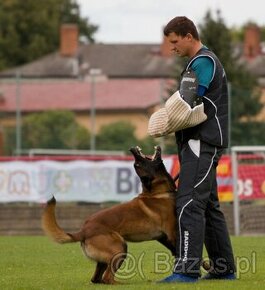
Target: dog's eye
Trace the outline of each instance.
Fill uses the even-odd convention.
[[[135,163],[135,166],[138,167],[141,165],[139,163]]]

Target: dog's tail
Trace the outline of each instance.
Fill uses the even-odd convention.
[[[82,232],[79,232],[74,234],[66,233],[57,223],[55,215],[56,200],[53,196],[47,203],[42,215],[42,227],[46,235],[50,237],[56,242],[62,244],[66,243],[70,243],[80,241],[82,240]]]

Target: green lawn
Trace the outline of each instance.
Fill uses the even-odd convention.
[[[90,279],[94,271],[95,263],[87,259],[83,254],[78,244],[57,245],[45,237],[10,237],[0,236],[0,290],[16,290],[45,289],[49,290],[70,289],[76,290],[89,289],[125,289],[124,285],[111,286],[105,285],[95,285],[90,283]],[[265,241],[265,237],[235,237],[232,241],[240,273],[238,281],[200,281],[195,284],[183,284],[179,285],[173,284],[168,285],[160,284],[154,282],[166,276],[172,271],[168,264],[163,262],[167,259],[170,261],[170,257],[163,247],[156,242],[149,242],[133,244],[129,243],[129,250],[130,254],[128,259],[119,273],[119,280],[122,284],[126,284],[126,289],[148,290],[157,289],[192,289],[197,290],[201,289],[205,290],[254,289],[264,289],[265,281],[265,258],[264,253]]]

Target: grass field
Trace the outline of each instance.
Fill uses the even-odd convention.
[[[90,279],[94,271],[95,263],[85,258],[78,244],[59,245],[55,244],[45,237],[10,237],[0,236],[0,290],[28,290],[32,289],[36,290],[43,289],[48,290],[71,289],[75,290],[90,289],[132,289],[142,290],[163,289],[192,289],[197,290],[201,289],[206,290],[253,289],[258,290],[264,289],[265,281],[265,258],[264,253],[265,241],[265,237],[240,237],[232,238],[232,240],[239,271],[239,279],[236,281],[200,281],[194,284],[183,284],[179,285],[173,284],[157,284],[154,282],[170,274],[171,267],[164,263],[165,258],[170,258],[165,249],[156,242],[149,242],[133,244],[129,243],[129,250],[130,254],[128,259],[118,274],[121,285],[110,286],[108,285],[95,285],[90,283]],[[154,262],[156,259],[158,263]]]

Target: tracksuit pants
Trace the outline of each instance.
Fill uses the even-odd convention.
[[[180,172],[176,204],[179,234],[177,238],[177,252],[174,272],[190,275],[195,277],[200,276],[200,267],[202,260],[203,243],[205,245],[209,259],[213,268],[212,272],[219,275],[225,275],[236,271],[231,243],[224,216],[220,209],[217,190],[216,167],[224,149],[218,148],[201,141],[191,139],[186,143],[178,144],[180,165]]]

